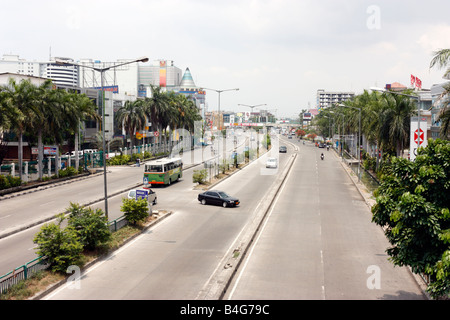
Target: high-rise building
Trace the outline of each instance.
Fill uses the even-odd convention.
[[[339,92],[325,91],[324,89],[320,89],[318,90],[317,91],[317,109],[325,108],[330,107],[335,104],[343,102],[352,98],[355,96],[355,92]]]
[[[59,65],[55,63],[55,58],[51,59],[48,61],[28,61],[24,59],[20,59],[18,55],[4,54],[2,59],[0,59],[0,73],[10,73],[29,76],[46,78],[47,79],[51,79],[55,85],[62,87],[79,87],[78,76],[78,67],[67,65]],[[73,62],[73,60],[69,58],[57,58],[69,62]]]

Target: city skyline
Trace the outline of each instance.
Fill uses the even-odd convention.
[[[450,28],[447,15],[450,3],[436,0],[425,3],[417,1],[319,1],[229,1],[225,3],[213,1],[128,1],[88,2],[83,0],[75,3],[62,3],[54,1],[27,2],[19,1],[3,4],[0,26],[4,31],[0,36],[0,54],[15,54],[26,60],[47,60],[51,56],[78,59],[89,58],[110,61],[148,56],[150,60],[173,60],[181,70],[190,68],[196,86],[221,90],[239,87],[237,92],[225,92],[221,94],[221,110],[242,111],[238,104],[254,105],[266,104],[265,109],[276,109],[279,117],[297,115],[303,109],[316,108],[316,90],[361,92],[374,86],[383,87],[389,83],[398,82],[409,87],[411,74],[421,79],[423,88],[429,88],[434,84],[446,82],[442,77],[444,70],[428,69],[434,51],[450,47]],[[208,91],[206,100],[209,110],[217,109],[217,92]]]

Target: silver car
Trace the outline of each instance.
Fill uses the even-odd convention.
[[[269,157],[266,162],[266,168],[277,168],[278,162],[277,164],[277,159],[272,157]]]
[[[148,190],[148,202],[154,204],[152,205],[156,205],[157,201],[157,196],[155,192],[151,189],[145,189],[147,192]],[[133,189],[128,191],[128,199],[136,199],[136,190],[142,190],[144,191],[144,189]]]

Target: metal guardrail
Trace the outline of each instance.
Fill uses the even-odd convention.
[[[42,270],[48,269],[49,265],[45,257],[39,257],[17,268],[5,275],[0,277],[0,294],[4,294],[13,286],[29,278],[33,275]]]
[[[45,257],[39,257],[21,266],[16,268],[8,273],[0,277],[0,295],[6,293],[10,288],[19,283],[30,278],[38,272],[42,270],[46,270],[50,265]],[[114,232],[129,224],[124,215],[112,221],[108,222],[109,231]]]

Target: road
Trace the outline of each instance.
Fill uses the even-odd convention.
[[[271,172],[264,168],[265,156],[214,187],[239,197],[241,204],[238,208],[224,208],[217,206],[202,206],[197,200],[198,191],[193,189],[192,176],[193,169],[186,170],[182,180],[165,188],[155,188],[158,195],[158,205],[154,208],[174,211],[171,215],[105,259],[86,270],[79,282],[80,287],[76,290],[70,289],[70,283],[60,287],[44,299],[92,300],[97,299],[138,300],[142,299],[165,300],[197,300],[211,281],[212,275],[222,268],[223,258],[231,252],[247,226],[253,221],[263,202],[293,153],[297,152],[297,158],[277,198],[262,229],[240,267],[226,294],[226,299],[424,299],[415,281],[405,268],[394,268],[384,252],[388,245],[381,230],[370,222],[370,212],[332,151],[328,152],[324,161],[320,161],[319,150],[311,145],[302,145],[291,139],[282,143],[288,146],[288,154],[278,154],[278,146],[274,147],[274,155],[279,157],[279,168]],[[375,267],[381,273],[381,289],[369,289],[367,285],[370,275],[368,271]],[[0,240],[0,252],[16,242],[16,238],[26,232]],[[111,212],[118,211],[124,193],[110,199],[109,204]],[[20,249],[31,252],[32,242]],[[292,141],[298,145],[298,153],[291,145]],[[143,179],[140,172],[136,181]]]
[[[385,252],[389,244],[380,228],[371,222],[371,212],[347,174],[342,168],[340,161],[335,152],[317,148],[312,145],[301,145],[299,154],[289,175],[266,220],[263,228],[237,274],[225,297],[230,300],[262,300],[266,299],[289,300],[303,299],[325,300],[424,299],[422,292],[407,269],[393,266]],[[323,151],[325,159],[320,161],[320,155]]]
[[[171,186],[167,201],[171,201],[170,208],[174,213],[101,262],[86,270],[79,283],[80,290],[71,290],[69,285],[63,286],[47,296],[45,299],[63,299],[84,300],[99,299],[134,300],[145,299],[164,300],[183,299],[194,300],[208,283],[210,277],[221,263],[222,259],[230,249],[258,208],[259,203],[278,176],[265,172],[265,161],[256,161],[214,187],[239,197],[241,204],[235,208],[224,208],[220,206],[202,205],[197,200],[198,191],[192,189],[192,184],[185,180]],[[290,155],[280,153],[280,167],[284,166]],[[278,157],[278,147],[275,153]]]

